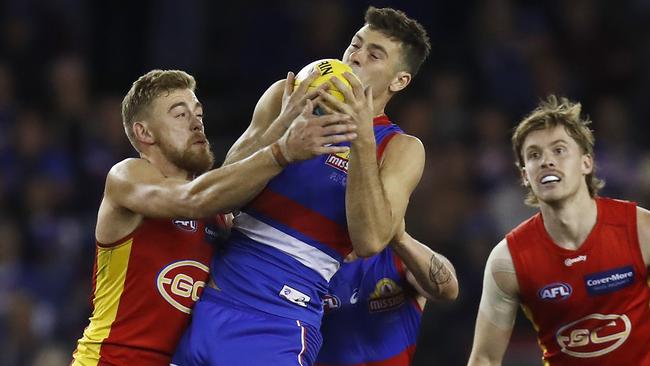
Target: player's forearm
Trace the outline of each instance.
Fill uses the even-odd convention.
[[[501,366],[501,361],[493,360],[488,357],[483,357],[476,355],[472,354],[468,362],[468,366]]]
[[[286,131],[291,121],[287,121],[279,115],[271,124],[268,129],[260,133],[254,133],[246,135],[242,135],[233,145],[228,152],[224,161],[223,166],[228,165],[244,159],[250,156],[260,149],[268,146],[279,139]]]
[[[468,362],[468,366],[502,366],[503,357],[509,341],[511,330],[507,331],[496,329],[492,332],[488,329],[480,329],[479,320],[477,322],[477,333],[475,334],[474,343]]]
[[[362,146],[353,145],[351,150],[346,191],[346,209],[348,229],[355,252],[360,256],[365,257],[373,255],[383,250],[392,237],[394,225],[390,203],[386,197],[379,176],[379,170],[376,158],[376,146],[374,141],[367,143]]]
[[[211,171],[200,176],[188,184],[188,195],[191,199],[193,210],[192,217],[206,217],[218,212],[230,212],[246,204],[260,192],[270,179],[279,173],[282,169],[275,160],[271,151],[270,147],[266,147],[252,155],[237,162]]]
[[[492,314],[481,311],[481,307],[485,307],[485,297],[483,297],[479,308],[472,348],[468,363],[469,366],[500,366],[509,342],[514,324],[496,326],[492,320]]]
[[[459,287],[454,268],[449,260],[413,238],[406,232],[402,237],[391,242],[391,246],[395,252],[400,258],[419,286],[425,293],[420,294],[431,300],[454,300],[458,295]]]

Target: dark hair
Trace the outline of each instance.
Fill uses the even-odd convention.
[[[413,75],[415,75],[424,61],[429,55],[431,47],[429,37],[423,26],[415,20],[408,17],[404,12],[390,8],[376,8],[370,5],[365,14],[365,21],[370,27],[383,33],[392,39],[401,42],[404,52],[404,60],[407,70]]]

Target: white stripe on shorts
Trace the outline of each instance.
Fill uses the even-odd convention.
[[[298,362],[300,366],[303,366],[302,360],[302,356],[306,349],[305,345],[306,337],[306,330],[302,325],[299,320],[296,320],[297,324],[301,329],[301,350],[298,356]]]

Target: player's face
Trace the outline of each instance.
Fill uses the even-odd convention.
[[[402,66],[401,43],[393,40],[379,31],[372,29],[369,25],[365,25],[353,37],[350,44],[343,54],[343,62],[351,66],[354,72],[360,79],[364,86],[372,86],[375,97],[389,92],[389,87],[395,80]]]
[[[178,89],[157,97],[153,103],[152,108],[155,123],[154,132],[159,147],[168,160],[178,167],[193,174],[200,174],[211,168],[214,160],[213,154],[210,150],[210,145],[204,133],[203,116],[203,108],[194,93],[188,89]]]
[[[588,194],[588,188],[584,177],[593,171],[593,160],[591,156],[583,153],[576,141],[569,135],[563,126],[559,125],[552,128],[530,132],[525,139],[522,149],[525,166],[523,173],[525,179],[540,202],[551,204],[576,195],[579,192]]]

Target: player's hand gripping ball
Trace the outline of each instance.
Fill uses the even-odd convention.
[[[308,92],[325,83],[329,83],[329,87],[328,92],[341,101],[344,101],[344,96],[330,80],[331,77],[335,76],[347,86],[350,87],[349,83],[342,73],[348,72],[353,73],[352,68],[348,65],[337,59],[321,59],[313,62],[304,67],[295,77],[294,88],[298,86],[301,82],[307,78],[312,70],[316,69],[320,75],[308,86]]]

